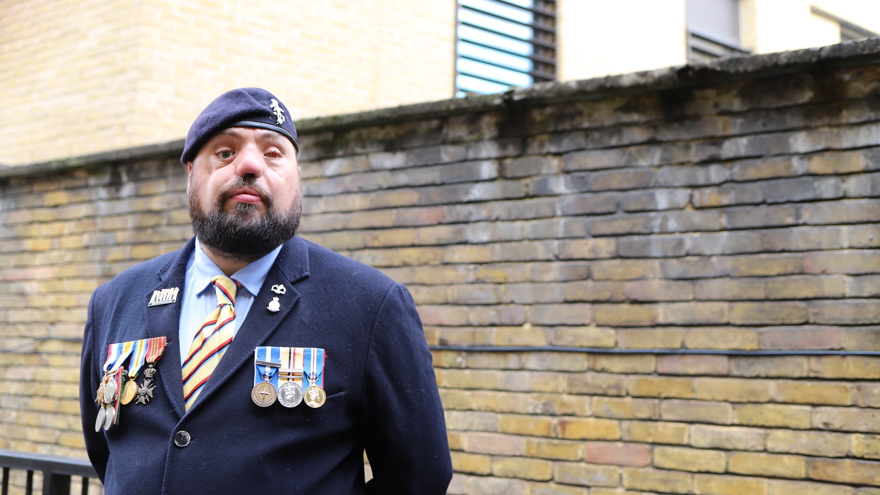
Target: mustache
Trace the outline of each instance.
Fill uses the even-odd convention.
[[[223,205],[234,195],[233,191],[240,188],[245,187],[252,189],[260,198],[267,208],[271,208],[274,202],[270,194],[260,186],[256,184],[256,179],[251,176],[246,177],[240,177],[237,182],[222,189],[218,194],[218,207]]]

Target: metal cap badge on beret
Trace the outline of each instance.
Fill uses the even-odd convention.
[[[193,160],[201,148],[205,144],[218,132],[233,127],[247,127],[268,129],[286,136],[299,152],[296,129],[286,106],[268,91],[258,88],[241,88],[224,93],[207,106],[195,120],[188,132],[181,158],[181,163],[187,163]]]

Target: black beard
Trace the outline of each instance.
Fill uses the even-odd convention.
[[[241,179],[239,183],[221,192],[213,209],[208,215],[201,211],[198,202],[200,191],[194,187],[189,197],[190,215],[194,232],[200,242],[210,247],[219,255],[229,260],[250,263],[262,257],[294,236],[299,224],[301,212],[301,194],[288,215],[280,216],[274,207],[274,201],[267,195],[262,195],[266,210],[265,214],[260,213],[256,205],[239,203],[229,212],[223,210],[223,206],[228,198],[228,192],[235,188],[246,186],[254,187],[252,180]]]

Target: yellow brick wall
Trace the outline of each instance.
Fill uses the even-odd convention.
[[[0,164],[17,164],[94,152],[98,150],[126,147],[135,143],[125,137],[130,116],[136,111],[133,88],[137,85],[137,65],[129,63],[138,59],[135,27],[138,13],[134,2],[86,0],[82,1],[11,0],[0,3],[0,118],[3,131],[0,135],[0,146],[5,150]]]
[[[455,3],[387,0],[300,2],[294,3],[272,0],[157,0],[137,1],[10,0],[0,3],[0,146],[4,151],[0,164],[18,165],[174,140],[184,138],[189,124],[211,99],[230,88],[260,85],[279,95],[296,118],[343,113],[451,97],[453,89]]]

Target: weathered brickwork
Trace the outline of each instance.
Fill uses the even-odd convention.
[[[601,495],[654,493],[879,495],[880,487],[880,357],[864,351],[880,351],[880,72],[880,44],[862,43],[873,62],[853,55],[840,64],[813,61],[821,52],[790,62],[758,56],[703,72],[675,71],[513,92],[509,98],[480,98],[400,109],[396,118],[382,113],[300,122],[305,195],[303,236],[379,268],[410,288],[419,306],[446,410],[455,474],[450,493],[561,494]],[[180,246],[191,234],[186,208],[184,168],[173,158],[180,150],[173,146],[136,158],[118,157],[50,171],[48,166],[7,172],[0,183],[0,349],[0,448],[82,455],[76,396],[79,342],[89,295],[96,285],[135,263]],[[809,351],[846,351],[840,355],[820,355]]]

